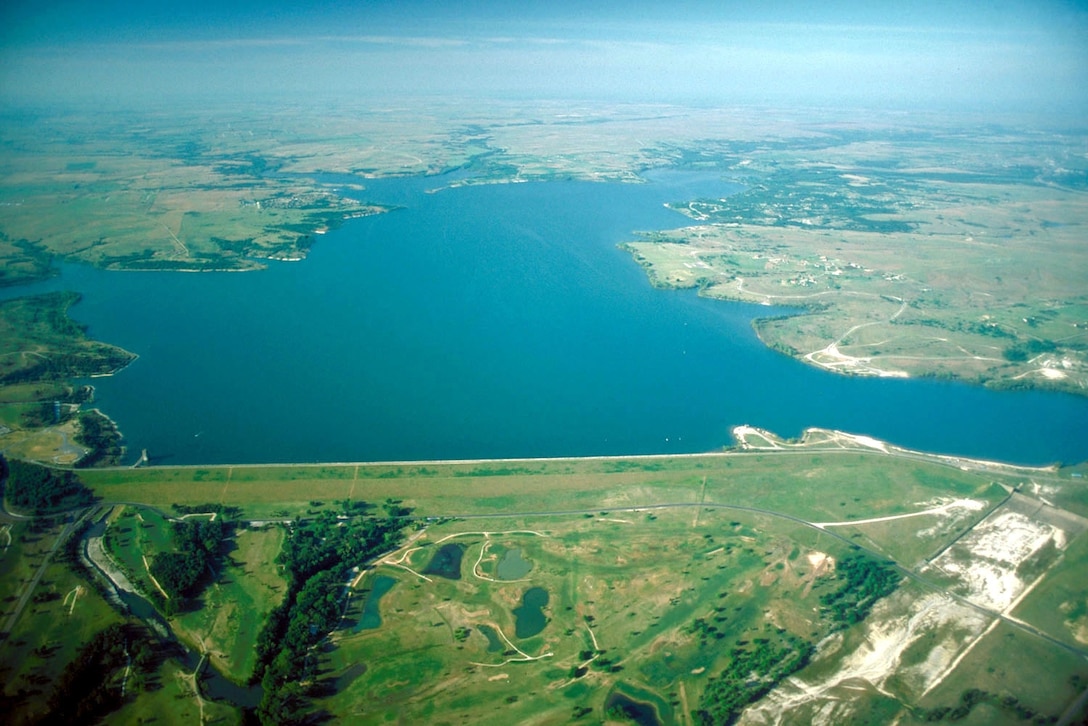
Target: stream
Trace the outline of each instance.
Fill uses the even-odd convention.
[[[243,686],[235,683],[218,672],[210,662],[175,636],[168,623],[150,602],[136,592],[119,587],[113,576],[88,555],[87,560],[109,583],[114,595],[118,598],[123,609],[143,622],[165,640],[179,648],[183,654],[178,660],[189,673],[202,668],[199,680],[201,696],[213,700],[227,702],[240,709],[253,709],[260,703],[263,693],[261,685]],[[104,516],[84,533],[82,541],[82,551],[86,554],[90,540],[103,536],[106,526]]]

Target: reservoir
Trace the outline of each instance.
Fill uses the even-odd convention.
[[[1088,458],[1088,398],[1033,392],[1001,392],[937,381],[850,378],[819,371],[765,348],[750,329],[753,317],[781,314],[778,309],[700,299],[691,291],[655,290],[634,260],[617,246],[640,231],[681,227],[690,220],[663,207],[665,202],[732,194],[737,188],[708,173],[658,172],[645,184],[565,182],[478,185],[427,192],[450,181],[438,177],[364,181],[368,190],[351,196],[398,206],[395,212],[354,220],[319,238],[307,260],[271,263],[267,271],[248,273],[103,272],[83,265],[65,265],[58,279],[5,294],[72,288],[85,296],[71,311],[96,339],[120,345],[141,357],[114,377],[95,379],[98,405],[121,426],[132,461],[146,447],[154,464],[420,460],[704,452],[731,444],[731,427],[747,423],[791,438],[811,426],[839,429],[922,450],[1023,463],[1075,462]]]

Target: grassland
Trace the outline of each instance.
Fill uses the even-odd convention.
[[[112,374],[130,363],[136,356],[120,348],[90,339],[84,329],[68,318],[68,309],[80,299],[76,293],[51,293],[0,302],[0,433],[4,452],[9,456],[71,466],[88,455],[92,447],[81,442],[83,430],[78,413],[81,406],[93,399],[93,390],[88,386],[77,387],[71,383],[72,379]]]
[[[84,479],[107,500],[136,499],[159,507],[174,499],[237,505],[252,519],[281,518],[317,513],[346,500],[401,499],[430,524],[401,551],[385,556],[354,582],[356,594],[323,656],[314,707],[341,717],[378,723],[395,711],[415,719],[460,721],[520,720],[537,713],[545,723],[602,715],[615,692],[643,694],[666,722],[687,723],[713,675],[725,667],[737,642],[797,638],[821,646],[800,677],[811,684],[809,698],[781,686],[763,708],[775,708],[776,697],[801,719],[831,705],[841,717],[915,719],[971,687],[972,674],[987,664],[974,655],[1001,609],[977,611],[965,602],[993,603],[970,589],[971,575],[945,577],[926,563],[953,545],[984,555],[967,535],[1011,509],[1009,487],[1046,484],[1052,493],[1076,484],[1068,472],[979,465],[937,457],[894,455],[818,430],[804,443],[783,442],[766,433],[746,433],[748,452],[690,457],[445,463],[152,469],[87,471]],[[838,633],[818,613],[837,560],[857,546],[899,562],[919,578],[879,607],[865,624]],[[1041,560],[1033,589],[1053,580],[1070,604],[1087,594],[1071,574],[1082,564],[1083,528],[1072,514],[1056,558]],[[1042,674],[1028,668],[984,681],[989,689],[1059,712],[1075,689],[1041,690],[1033,681]],[[547,625],[540,635],[517,639],[514,610],[530,586],[548,590]],[[458,581],[424,573],[432,554],[452,541],[465,547]],[[356,630],[371,583],[381,574],[397,582],[380,600],[381,627]],[[1036,647],[1049,653],[1059,640],[1082,649],[1063,620],[1031,615],[1025,619],[1049,637]],[[497,561],[510,549],[534,564],[528,574],[511,583],[498,578]],[[1076,656],[1054,655],[1067,681],[1083,671]],[[1032,551],[1004,565],[1025,576],[1032,570]],[[845,684],[859,677],[871,685],[858,694]],[[944,669],[961,653],[954,681]],[[487,629],[504,644],[494,651]]]
[[[711,684],[737,659],[759,651],[797,653],[807,643],[815,648],[807,665],[745,710],[739,723],[761,723],[773,713],[788,713],[794,719],[922,722],[945,707],[950,712],[972,688],[989,695],[968,710],[969,723],[1014,721],[1009,699],[1039,715],[1059,716],[1088,682],[1081,606],[1088,594],[1082,581],[1086,521],[1075,513],[1043,505],[1031,492],[1053,497],[1079,484],[1069,470],[1021,468],[894,451],[879,443],[816,430],[797,443],[750,430],[740,433],[747,450],[705,456],[360,465],[201,467],[89,470],[80,474],[104,502],[131,502],[114,514],[111,551],[135,581],[148,585],[142,559],[169,548],[170,505],[234,505],[260,528],[238,531],[226,566],[195,609],[171,620],[170,627],[193,648],[207,651],[218,671],[242,680],[251,671],[252,639],[285,585],[272,562],[287,532],[278,522],[352,509],[350,502],[400,499],[420,519],[403,546],[373,561],[353,579],[340,625],[318,651],[318,678],[305,689],[311,712],[367,723],[396,718],[452,723],[485,721],[559,723],[602,720],[620,696],[653,705],[663,723],[695,723]],[[857,550],[898,563],[905,580],[861,622],[845,627],[828,618],[821,599],[836,587],[836,563]],[[179,666],[168,660],[157,671],[164,689],[133,697],[124,713],[147,714],[170,692],[177,701],[176,711],[235,718],[224,705],[195,697]],[[5,661],[20,684],[32,649],[50,636],[45,623],[24,614],[6,647]],[[531,587],[548,592],[540,631],[519,634],[517,609]],[[16,536],[0,563],[25,581],[35,559],[29,545]],[[436,551],[454,542],[462,548],[457,580],[427,572]],[[370,590],[380,575],[394,582],[377,604],[379,627],[358,628]],[[513,551],[531,567],[508,580],[498,564]],[[39,666],[46,680],[67,657],[59,653]],[[1017,648],[1034,656],[1005,668]]]
[[[1056,388],[1082,394],[1088,391],[1088,314],[1081,240],[1088,221],[1084,166],[1073,141],[1063,134],[1015,133],[967,138],[953,129],[844,129],[828,124],[820,139],[750,147],[724,142],[681,151],[680,163],[709,165],[744,181],[748,188],[729,198],[680,201],[672,206],[697,224],[625,244],[659,287],[697,287],[706,297],[807,308],[807,315],[760,321],[757,332],[768,345],[827,370],[860,375],[949,377],[995,386]]]
[[[49,556],[62,530],[61,522],[23,520],[7,524],[6,546],[0,559],[0,591],[3,595],[3,621],[10,625],[19,597],[33,581],[34,575],[44,563],[45,570],[25,610],[0,644],[0,680],[3,684],[2,698],[7,705],[5,720],[13,724],[35,723],[45,716],[46,701],[53,695],[53,686],[64,666],[73,660],[81,647],[97,632],[124,619],[103,600],[89,583],[78,575],[65,563]]]
[[[262,259],[298,259],[304,257],[315,236],[351,217],[377,213],[383,208],[334,193],[309,179],[273,174],[301,153],[288,151],[295,142],[309,138],[305,128],[277,136],[277,124],[261,129],[259,138],[251,128],[232,129],[233,117],[209,113],[204,115],[134,116],[61,112],[44,119],[8,114],[4,126],[10,142],[1,158],[0,204],[4,208],[0,223],[8,284],[47,273],[41,261],[57,255],[112,269],[209,270],[260,268]],[[282,155],[269,157],[261,149],[271,143]]]

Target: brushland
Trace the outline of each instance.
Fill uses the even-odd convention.
[[[792,719],[928,721],[953,717],[969,724],[1059,718],[1087,685],[1083,570],[1085,517],[1083,469],[1021,468],[871,448],[874,442],[817,430],[798,442],[747,429],[740,437],[749,450],[699,456],[406,464],[100,469],[79,472],[100,503],[115,507],[106,531],[111,559],[146,597],[154,600],[153,561],[178,548],[177,524],[225,517],[237,522],[199,591],[168,623],[173,634],[237,682],[265,673],[265,694],[255,713],[269,724],[324,715],[372,723],[396,714],[413,719],[591,721],[642,713],[663,723],[757,722],[771,713],[788,713]],[[122,620],[85,579],[48,570],[61,600],[43,598],[18,620],[4,645],[5,695],[25,714],[75,656],[73,646],[33,656],[37,644],[67,637],[84,644],[91,633],[58,630],[94,601],[104,620]],[[177,661],[163,659],[151,678],[174,677],[180,699],[169,715],[231,708],[187,686]],[[1,565],[26,573],[34,568],[27,522],[17,521]],[[369,536],[346,534],[367,523],[393,522],[402,532],[372,528],[386,544],[346,554]],[[117,713],[146,713],[159,691],[132,688]],[[1009,647],[1037,654],[1013,668],[994,666]],[[272,663],[305,674],[292,680],[268,675]],[[62,597],[83,582],[76,609]],[[26,576],[5,577],[15,595]],[[275,655],[291,641],[298,638],[293,655]],[[324,605],[290,609],[317,596]]]

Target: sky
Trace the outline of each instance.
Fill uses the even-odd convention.
[[[396,2],[184,2],[165,0],[153,3],[8,0],[0,5],[0,100],[37,102],[61,99],[157,104],[203,96],[255,100],[286,95],[296,99],[363,98],[389,95],[560,99],[672,103],[1024,111],[1088,114],[1088,2],[1045,0],[1007,2],[859,2],[605,1],[530,3],[403,0]]]

